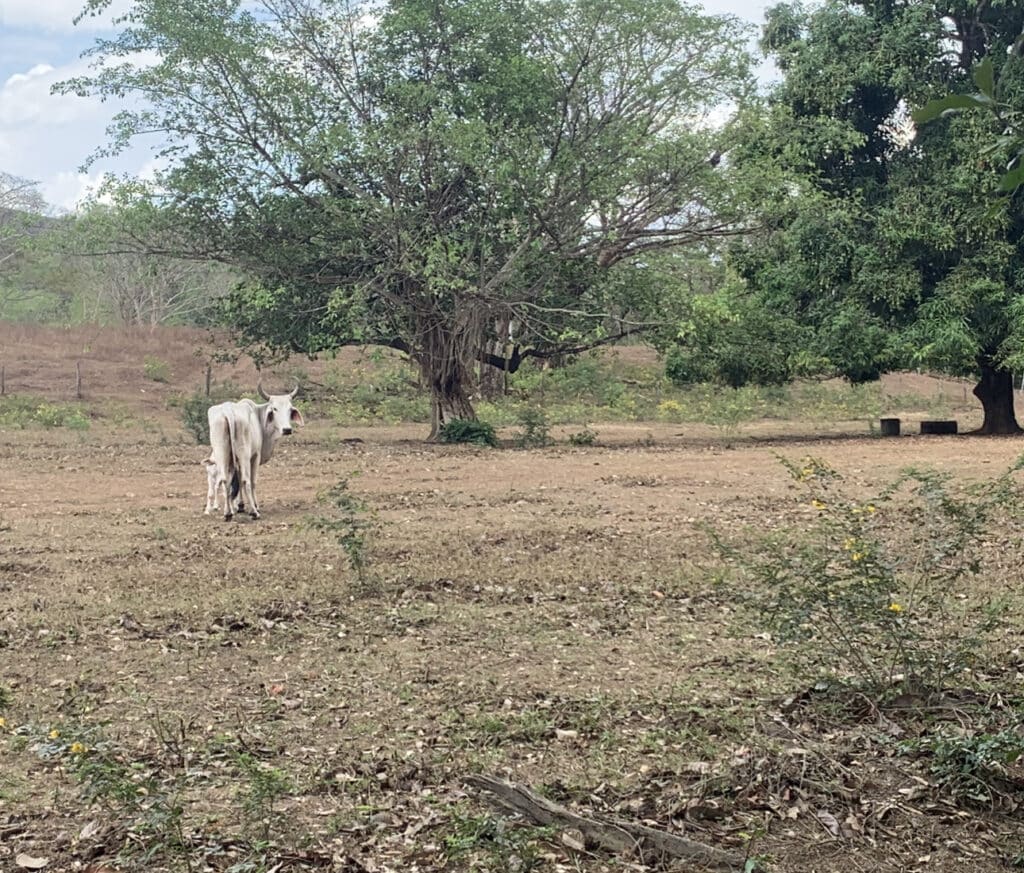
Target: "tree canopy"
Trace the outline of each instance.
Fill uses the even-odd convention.
[[[109,150],[154,130],[164,138],[158,192],[179,216],[193,249],[239,266],[251,279],[233,294],[228,317],[245,341],[274,349],[316,353],[354,342],[384,343],[406,350],[418,364],[433,396],[434,432],[447,417],[471,417],[472,366],[480,359],[512,370],[525,357],[586,347],[640,330],[662,316],[659,252],[721,239],[741,228],[741,211],[718,158],[733,134],[726,117],[751,92],[743,30],[734,19],[705,15],[675,0],[394,0],[375,4],[329,0],[209,0],[185,6],[169,0],[133,2],[117,37],[94,45],[95,73],[63,85],[65,90],[133,101],[116,119]],[[92,0],[85,14],[101,11],[108,0]]]
[[[1020,197],[996,201],[999,178],[991,166],[1001,158],[986,148],[993,136],[993,118],[975,114],[950,117],[917,130],[909,117],[910,109],[939,94],[975,89],[969,73],[979,58],[990,57],[1008,93],[1024,84],[1022,59],[1006,51],[1024,27],[1024,11],[1019,4],[828,0],[817,8],[785,3],[770,9],[761,45],[775,60],[784,77],[770,95],[766,112],[751,120],[746,145],[735,153],[738,163],[762,163],[782,174],[785,193],[762,212],[763,230],[733,248],[731,262],[764,307],[777,309],[813,327],[814,352],[835,372],[855,380],[870,379],[891,368],[928,365],[953,374],[978,376],[987,432],[1016,431],[1009,369],[1021,360],[1024,295],[1024,227]]]

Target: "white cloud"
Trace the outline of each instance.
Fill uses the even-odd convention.
[[[152,157],[147,148],[139,147],[114,158],[102,161],[85,173],[77,169],[95,149],[108,141],[106,129],[119,105],[113,102],[104,103],[99,98],[50,94],[50,88],[54,83],[86,72],[88,61],[76,60],[65,65],[37,64],[24,71],[13,74],[0,84],[0,170],[39,182],[41,190],[48,202],[61,209],[69,209],[96,187],[107,173],[134,173]]]
[[[71,31],[74,27],[74,18],[82,12],[86,0],[0,0],[0,30],[11,28],[36,28],[47,31]],[[83,18],[78,26],[90,30],[109,29],[111,18],[123,14],[131,4],[127,0],[116,0],[111,5],[111,9],[102,15]]]
[[[0,133],[37,124],[48,126],[59,126],[96,116],[101,111],[99,98],[82,98],[72,95],[54,95],[49,92],[54,84],[64,79],[85,72],[86,66],[84,62],[76,62],[68,66],[58,69],[48,64],[37,64],[26,72],[13,74],[0,87]]]
[[[86,173],[61,171],[43,181],[40,186],[40,190],[47,202],[61,211],[71,211],[83,201],[97,191],[108,176],[107,172]]]

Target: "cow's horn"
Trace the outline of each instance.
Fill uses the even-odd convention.
[[[257,387],[257,391],[260,397],[264,400],[269,400],[270,399],[262,387],[261,381]]]
[[[290,399],[294,399],[294,398],[297,394],[299,391],[299,384],[296,384],[295,388],[291,391],[289,395],[288,395]]]

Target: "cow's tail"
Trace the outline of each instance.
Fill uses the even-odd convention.
[[[238,496],[240,489],[240,484],[238,472],[235,470],[232,475],[230,491],[230,497],[233,501]]]

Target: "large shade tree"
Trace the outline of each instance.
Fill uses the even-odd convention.
[[[166,166],[158,188],[192,234],[192,246],[237,265],[252,279],[233,294],[228,316],[245,341],[311,354],[353,342],[383,343],[405,350],[419,366],[433,399],[433,432],[450,417],[472,417],[472,367],[481,361],[513,370],[525,357],[585,348],[641,329],[662,314],[657,252],[705,243],[738,230],[729,183],[717,159],[731,132],[724,119],[749,90],[743,31],[732,19],[707,16],[675,0],[345,0],[203,0],[197,3],[141,0],[134,2],[117,39],[97,42],[95,74],[63,85],[65,89],[134,101],[113,126],[113,150],[144,132],[159,132]],[[86,14],[103,12],[109,0],[93,0]]]
[[[734,264],[764,304],[812,326],[818,358],[853,380],[873,379],[889,368],[930,365],[952,374],[975,376],[987,434],[1016,432],[1011,371],[1024,349],[1024,219],[1020,198],[998,199],[999,175],[991,169],[1001,156],[990,151],[995,118],[978,114],[954,116],[915,130],[908,111],[940,93],[976,91],[970,72],[980,58],[990,58],[1008,92],[1024,82],[1020,58],[1006,52],[1024,26],[1024,8],[1020,4],[948,0],[831,0],[812,8],[785,3],[770,9],[762,43],[783,74],[770,96],[768,112],[755,122],[742,161],[768,161],[787,174],[786,193],[766,212],[762,236],[734,250]]]

